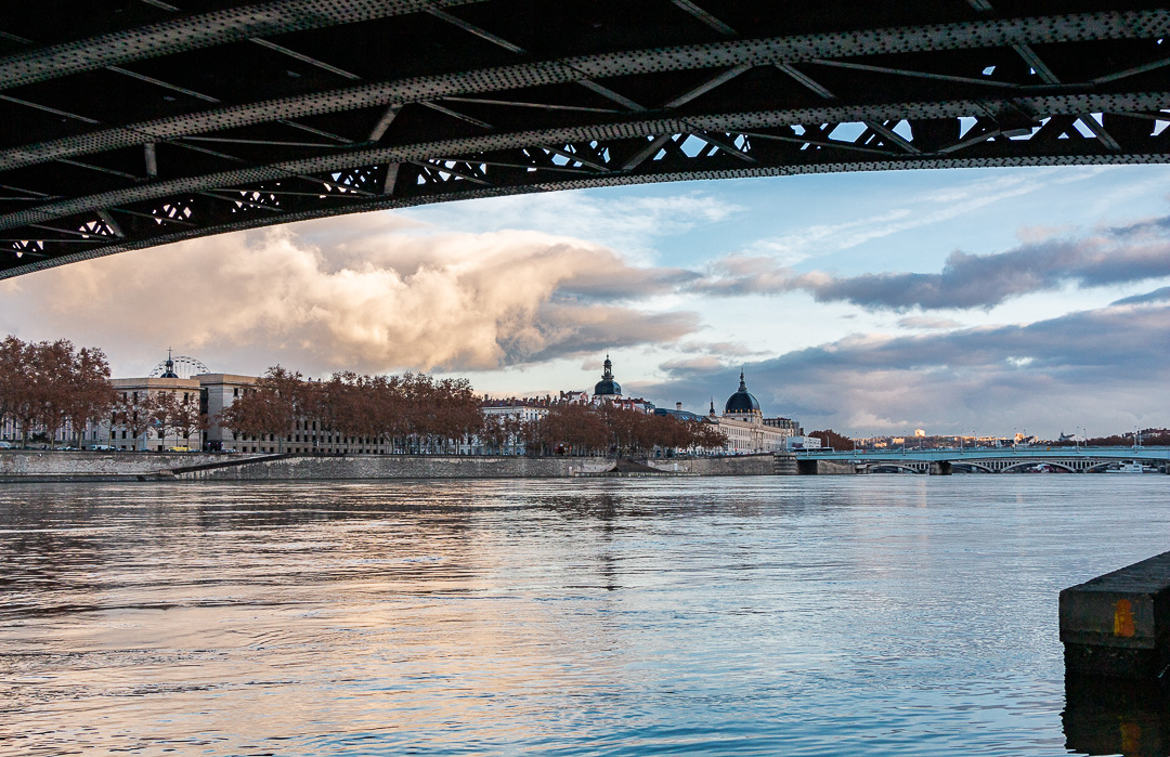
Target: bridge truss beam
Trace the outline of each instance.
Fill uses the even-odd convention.
[[[227,231],[359,211],[478,197],[647,182],[889,169],[1166,162],[1170,148],[1170,10],[1152,4],[1083,1],[1062,5],[1059,15],[1037,0],[925,0],[863,10],[842,0],[799,12],[761,1],[646,0],[635,7],[617,0],[396,0],[278,0],[246,6],[215,0],[91,0],[88,17],[46,18],[42,7],[7,8],[0,21],[0,279],[97,256]]]

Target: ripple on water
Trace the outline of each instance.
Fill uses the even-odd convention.
[[[1165,477],[1030,476],[872,477],[716,479],[6,487],[0,498],[0,754],[196,751],[206,754],[537,753],[560,754],[1061,754],[1067,738],[1113,736],[1118,720],[1065,710],[1066,696],[1055,620],[1058,589],[1166,549],[1170,504]],[[1164,715],[1142,711],[1142,723],[1170,734]]]

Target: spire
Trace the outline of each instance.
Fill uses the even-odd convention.
[[[710,400],[710,404],[709,415],[713,418],[716,414],[713,399],[713,395]]]
[[[743,368],[741,366],[740,380],[739,387],[739,391],[746,391],[746,386]]]
[[[607,352],[607,354],[603,366],[604,369],[602,379],[605,380],[613,380],[612,363]]]
[[[168,357],[165,363],[165,370],[161,376],[161,378],[178,378],[178,377],[174,370],[173,352],[172,348],[168,347]]]

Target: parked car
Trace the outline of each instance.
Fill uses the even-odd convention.
[[[106,444],[93,444],[86,447],[86,449],[96,451],[111,451],[116,449],[114,446]]]
[[[187,446],[171,446],[166,449],[167,452],[191,452],[190,448]]]
[[[0,441],[0,449],[11,449],[15,448],[15,445],[9,442],[5,441]]]

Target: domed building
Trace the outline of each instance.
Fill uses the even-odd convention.
[[[717,417],[713,400],[710,409],[710,419],[717,424],[720,431],[727,439],[726,450],[733,454],[753,454],[777,452],[786,449],[786,439],[793,434],[790,429],[782,428],[764,420],[760,404],[755,396],[748,391],[742,369],[738,389],[727,399],[722,416]]]
[[[762,423],[762,412],[758,400],[747,390],[743,371],[741,370],[738,390],[730,396],[725,404],[724,417],[752,423]]]
[[[612,363],[607,353],[606,359],[603,364],[603,372],[601,380],[595,384],[594,391],[594,401],[610,401],[621,399],[622,395],[621,385],[614,379],[612,368]]]

